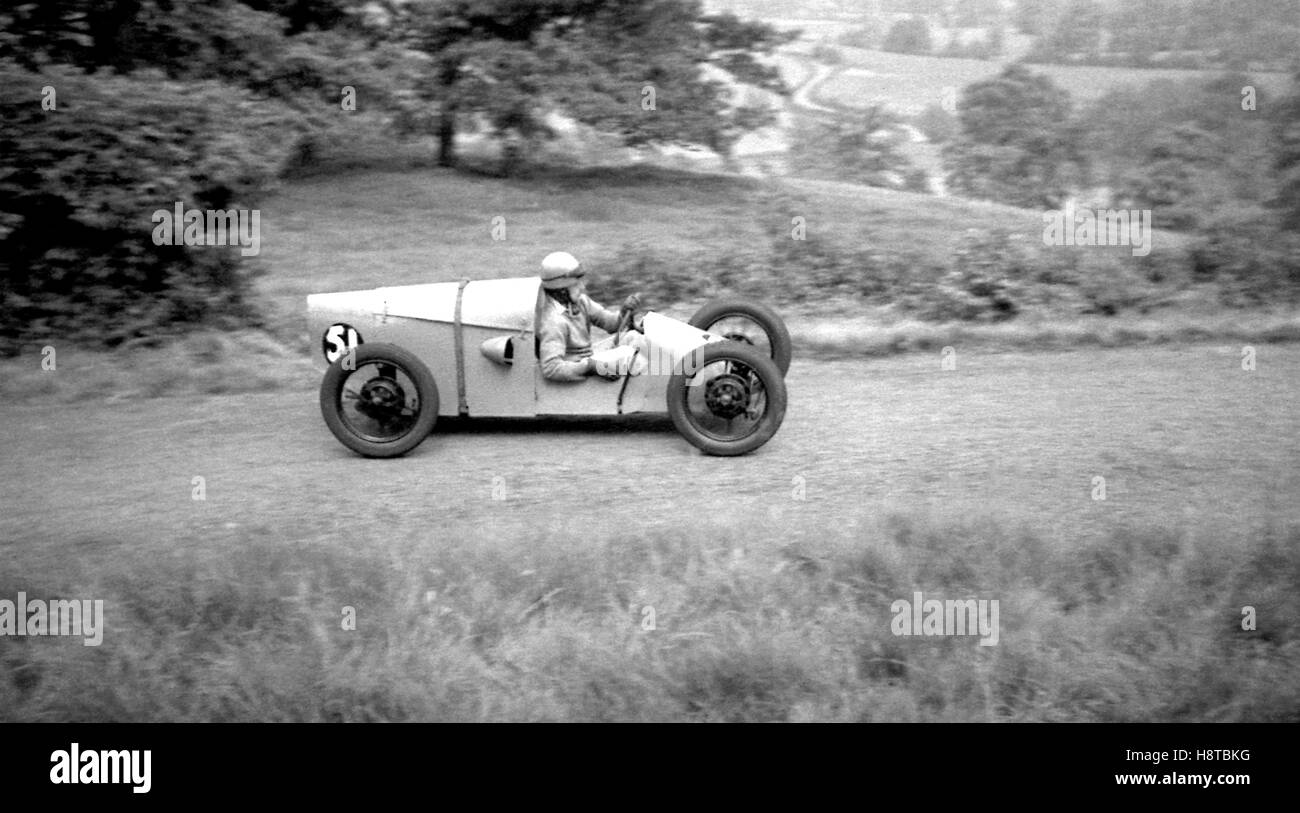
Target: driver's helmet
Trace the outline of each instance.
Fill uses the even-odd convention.
[[[543,287],[549,290],[564,289],[583,276],[580,262],[571,254],[567,252],[553,252],[543,259],[541,267],[541,278]]]

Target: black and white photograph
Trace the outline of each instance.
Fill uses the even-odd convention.
[[[1300,722],[1300,3],[1272,0],[16,0],[0,12],[0,723],[957,723],[1244,724]],[[1208,724],[1196,738],[1129,751],[1092,784],[1251,784],[1249,755]],[[70,738],[39,756],[52,786],[117,782],[149,794],[148,756]]]

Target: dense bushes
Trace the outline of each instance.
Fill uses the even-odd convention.
[[[820,309],[858,302],[933,322],[997,322],[1028,314],[1055,316],[1148,313],[1169,305],[1182,293],[1195,290],[1197,299],[1234,306],[1296,300],[1300,293],[1300,239],[1273,238],[1267,225],[1250,232],[1241,224],[1227,224],[1184,248],[1167,242],[1146,256],[1134,256],[1130,247],[1044,246],[1040,234],[1017,233],[1004,229],[970,229],[945,261],[920,251],[882,249],[860,242],[818,236],[798,241],[782,228],[769,231],[767,239],[708,252],[671,250],[642,242],[625,244],[615,255],[592,265],[619,269],[609,276],[609,298],[615,299],[637,289],[655,303],[696,302],[714,296],[734,294]]]
[[[1205,227],[1191,254],[1192,270],[1196,279],[1215,280],[1221,288],[1224,304],[1246,306],[1275,302],[1281,297],[1294,298],[1300,289],[1300,233],[1275,225],[1275,213],[1257,208],[1244,207],[1238,210],[1221,212],[1218,220]]]
[[[242,257],[238,246],[154,246],[152,213],[161,208],[171,212],[178,201],[187,209],[255,209],[261,192],[282,168],[294,144],[293,131],[280,108],[253,98],[247,91],[214,81],[176,83],[159,74],[105,75],[54,67],[40,74],[0,64],[0,83],[9,90],[0,117],[0,151],[7,159],[0,176],[0,330],[4,339],[79,339],[113,344],[182,323],[247,321],[251,314],[247,295],[254,259]],[[43,88],[53,88],[53,109],[43,109]]]
[[[141,335],[173,332],[182,325],[249,323],[248,280],[258,267],[256,258],[224,246],[230,239],[190,231],[189,246],[154,246],[152,213],[159,209],[227,212],[256,210],[260,193],[285,167],[306,165],[362,128],[379,129],[426,103],[407,94],[425,63],[382,34],[377,19],[351,0],[299,3],[218,0],[200,5],[153,0],[51,0],[0,11],[0,78],[7,90],[0,143],[6,162],[0,173],[0,320],[0,338],[28,341],[67,339],[114,345]]]

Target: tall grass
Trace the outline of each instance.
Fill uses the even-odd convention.
[[[0,637],[0,721],[234,721],[570,720],[789,721],[1159,721],[1300,720],[1300,527],[1275,524],[1224,532],[1122,527],[1091,541],[1043,535],[993,519],[952,521],[896,516],[823,525],[791,539],[771,530],[708,523],[648,534],[632,530],[584,540],[551,528],[519,537],[466,528],[392,540],[378,537],[282,540],[255,534],[176,545],[168,555],[113,556],[60,577],[36,555],[12,561],[0,579],[0,596],[103,598],[107,621],[103,645],[83,648],[79,639]],[[969,637],[905,637],[892,635],[890,604],[917,591],[934,598],[983,598],[1000,600],[1000,641],[985,648]],[[1256,607],[1258,630],[1241,630],[1242,606]],[[356,630],[342,629],[345,607],[355,609]],[[745,539],[744,548],[712,541]]]

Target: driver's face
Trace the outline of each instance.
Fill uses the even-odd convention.
[[[585,289],[580,271],[578,276],[572,276],[567,278],[568,284],[566,287],[569,297],[575,301]]]

